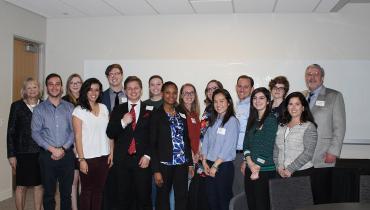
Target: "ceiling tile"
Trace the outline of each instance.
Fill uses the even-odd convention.
[[[160,14],[193,14],[194,12],[188,0],[145,0]]]
[[[340,0],[323,0],[323,2],[322,0],[316,9],[315,12],[320,12],[325,13],[330,12],[339,1]]]
[[[41,15],[48,18],[55,18],[76,17],[83,17],[87,15],[82,13],[81,12],[63,3],[58,0],[31,0],[33,1],[25,0],[8,0],[6,1],[15,5],[33,12]]]
[[[210,14],[221,13],[233,13],[233,8],[231,0],[216,0],[204,1],[195,0],[190,2],[193,6],[193,7],[196,13],[200,14],[204,14],[206,13]]]
[[[275,12],[279,12],[278,13],[282,12],[293,13],[312,12],[316,7],[320,1],[321,0],[278,0],[275,10]]]
[[[103,0],[106,2],[117,9],[121,14],[126,15],[152,15],[156,14],[156,11],[144,0]]]
[[[104,16],[113,16],[120,15],[120,13],[105,2],[101,0],[59,0],[62,2],[76,9],[89,16],[95,17]]]
[[[235,12],[238,13],[269,13],[273,11],[274,3],[275,5],[276,0],[233,0],[234,4]]]

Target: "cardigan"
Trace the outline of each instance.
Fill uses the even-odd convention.
[[[40,147],[37,144],[33,139],[31,135],[31,128],[32,114],[31,110],[27,107],[26,103],[22,99],[12,103],[11,106],[9,116],[7,132],[7,154],[8,158],[14,157],[18,154],[27,153],[37,153],[40,151]]]

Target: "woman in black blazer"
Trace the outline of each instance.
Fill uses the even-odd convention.
[[[13,102],[10,109],[7,134],[7,154],[10,165],[16,177],[16,188],[15,192],[16,208],[19,210],[23,210],[25,207],[25,202],[28,187],[32,187],[34,191],[34,210],[41,210],[42,204],[43,189],[41,183],[41,179],[40,168],[38,160],[40,148],[33,139],[31,135],[31,123],[33,110],[40,102],[41,92],[39,82],[32,78],[27,78],[24,82],[21,91],[21,95],[22,99]]]
[[[169,210],[169,194],[173,185],[175,195],[175,210],[185,210],[186,208],[188,185],[188,174],[193,174],[193,169],[190,144],[188,137],[187,125],[185,112],[176,107],[177,103],[178,88],[174,82],[165,82],[162,87],[162,91],[164,103],[159,109],[153,112],[151,120],[151,127],[152,167],[154,173],[154,177],[157,188],[157,196],[156,209],[161,210]]]

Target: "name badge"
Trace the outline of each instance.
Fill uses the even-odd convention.
[[[192,123],[195,124],[196,124],[196,120],[193,118],[191,118]]]
[[[127,102],[127,98],[126,97],[122,97],[121,99],[121,103],[126,103]]]
[[[186,119],[186,115],[182,113],[179,113],[179,114],[182,118]]]
[[[146,110],[148,110],[152,111],[153,110],[153,106],[146,106]]]
[[[256,161],[262,164],[266,163],[265,162],[265,160],[261,158],[257,158]]]
[[[324,107],[325,105],[325,101],[319,101],[317,100],[315,104],[317,106]]]
[[[225,135],[226,131],[226,129],[224,128],[218,128],[217,133],[217,134],[224,135]]]

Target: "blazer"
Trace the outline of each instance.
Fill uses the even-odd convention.
[[[112,111],[111,108],[110,93],[110,88],[109,88],[103,92],[102,97],[102,102],[108,109],[109,113],[113,112]]]
[[[152,169],[154,173],[159,171],[160,162],[168,162],[172,161],[173,155],[173,147],[170,127],[170,123],[162,104],[157,110],[153,111],[151,119],[150,134],[150,139],[152,151],[151,162]],[[190,141],[189,142],[188,133],[187,122],[185,118],[181,118],[184,125],[183,142],[184,140],[185,157],[187,161],[186,163],[188,166],[192,165],[192,161]],[[185,111],[178,107],[176,107],[176,112],[182,114],[180,115],[186,116]]]
[[[346,128],[346,117],[344,100],[342,94],[338,91],[322,86],[321,90],[313,107],[311,111],[318,126],[318,136],[317,145],[314,153],[313,162],[315,168],[334,167],[336,163],[325,163],[325,153],[327,152],[336,156],[339,157],[341,152],[342,144],[344,139]],[[309,91],[305,91],[304,94],[307,95]]]
[[[132,138],[135,138],[136,144],[136,154],[139,158],[145,154],[151,157],[150,144],[150,126],[151,110],[146,110],[146,105],[142,102],[140,102],[140,111],[135,130],[134,131],[130,123],[124,128],[122,127],[121,120],[124,115],[129,112],[128,107],[128,102],[121,104],[113,109],[107,128],[106,132],[108,137],[115,140],[114,155],[114,160],[121,161],[127,157],[128,153],[128,149],[131,142]]]
[[[18,154],[33,153],[38,153],[41,149],[33,139],[31,135],[31,128],[32,114],[31,110],[27,107],[26,103],[22,99],[12,103],[11,106],[9,116],[7,132],[7,154],[8,158],[17,156]]]

